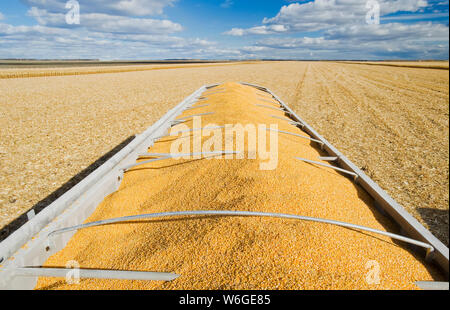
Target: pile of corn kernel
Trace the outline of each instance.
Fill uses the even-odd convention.
[[[79,284],[67,284],[63,278],[40,278],[35,289],[416,289],[414,282],[437,279],[437,271],[426,265],[422,258],[407,249],[405,245],[387,237],[320,223],[274,218],[193,216],[187,217],[163,218],[106,225],[79,230],[63,249],[48,259],[44,266],[50,267],[65,266],[68,261],[77,261],[81,268],[166,272],[182,275],[171,282],[152,281],[81,279]],[[273,170],[259,170],[261,159],[248,159],[247,152],[244,159],[225,159],[218,156],[200,159],[169,159],[141,165],[127,171],[119,190],[105,198],[86,222],[133,215],[174,211],[203,210],[233,210],[287,213],[342,221],[397,233],[396,226],[376,210],[372,198],[350,178],[332,169],[302,162],[293,157],[300,157],[318,161],[320,156],[326,156],[317,144],[306,139],[279,133],[278,138],[278,166]],[[228,124],[267,124],[277,124],[280,130],[308,136],[305,132],[290,123],[284,112],[269,108],[280,106],[270,95],[254,88],[235,83],[225,83],[206,91],[196,104],[199,108],[185,111],[179,118],[201,113],[215,112],[202,117],[202,127],[221,126]],[[172,142],[178,137],[169,135],[155,142],[148,151],[152,153],[170,153]],[[192,119],[182,124],[192,126]],[[202,137],[203,142],[211,137]]]

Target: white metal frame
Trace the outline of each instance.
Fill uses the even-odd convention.
[[[319,145],[323,145],[322,141],[306,136],[298,134],[285,131],[281,130],[278,130],[270,128],[266,128],[266,131],[271,131],[279,133],[284,133],[282,134],[290,135],[298,137],[315,142],[319,144]]]
[[[359,176],[355,173],[350,171],[337,167],[326,164],[320,162],[307,159],[298,157],[294,157],[298,160],[308,163],[316,165],[318,165],[336,170],[346,174],[351,175],[356,179]]]
[[[158,272],[129,271],[115,270],[93,269],[77,269],[78,278],[112,279],[121,280],[133,280],[156,281],[172,281],[179,277],[180,275],[174,273]],[[12,271],[15,277],[23,277],[27,278],[34,277],[54,277],[65,278],[69,273],[74,272],[74,269],[66,268],[46,268],[27,267],[23,268],[17,268]]]
[[[230,216],[253,217],[266,217],[290,219],[315,222],[332,225],[369,232],[389,237],[396,240],[411,244],[427,249],[427,255],[433,252],[434,248],[429,244],[389,232],[383,231],[368,227],[345,222],[332,220],[321,218],[304,216],[292,214],[262,212],[218,210],[199,210],[195,211],[183,211],[145,214],[107,219],[69,227],[62,228],[54,231],[49,234],[50,241],[55,236],[64,233],[71,232],[86,228],[111,224],[127,222],[138,220],[155,218],[168,217],[191,216],[195,215],[204,216],[212,215],[215,216]]]

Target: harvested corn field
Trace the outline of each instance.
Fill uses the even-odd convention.
[[[67,285],[63,278],[39,278],[37,289],[317,289],[361,289],[373,287],[366,277],[367,264],[378,263],[384,276],[376,289],[415,289],[415,281],[428,281],[440,279],[439,273],[432,267],[425,264],[421,257],[407,250],[401,242],[394,242],[389,238],[322,223],[296,222],[286,219],[248,218],[215,216],[130,221],[81,229],[72,237],[66,247],[48,259],[44,267],[58,267],[75,260],[84,268],[144,271],[173,272],[181,276],[171,282],[151,281],[130,281],[83,279],[79,285]],[[236,153],[229,158],[215,155],[199,159],[186,159],[164,158],[160,161],[147,161],[163,154],[174,154],[172,147],[176,136],[160,137],[138,161],[138,165],[127,167],[119,190],[108,196],[85,222],[150,213],[196,210],[271,212],[286,213],[353,223],[384,231],[398,233],[395,225],[377,210],[371,197],[350,178],[333,170],[298,160],[294,157],[314,159],[327,163],[319,144],[291,122],[279,108],[273,98],[252,87],[233,83],[225,83],[205,92],[193,107],[176,118],[184,122],[171,128],[174,135],[181,134],[180,140],[194,141],[182,152],[195,153],[195,140],[212,147],[210,134],[225,131],[228,124],[276,125],[279,131],[277,168],[272,170],[260,170],[261,159],[250,159],[256,150],[254,145],[245,140],[243,153],[250,156],[239,159]],[[238,149],[238,140],[219,139],[220,144],[214,144],[216,150]],[[208,128],[209,135],[197,135],[187,128]],[[202,114],[202,126],[192,126],[197,120],[190,116]],[[272,132],[263,131],[264,141],[272,140]]]
[[[355,62],[347,61],[344,63],[351,63],[371,65],[387,66],[400,67],[419,68],[438,69],[448,70],[449,68],[449,62],[447,61],[378,61],[372,62],[374,61]]]
[[[213,64],[176,64],[154,65],[139,65],[115,66],[103,67],[99,66],[95,67],[53,68],[41,68],[37,69],[33,68],[19,69],[6,69],[0,68],[0,79],[24,78],[39,77],[64,76],[79,75],[85,75],[105,73],[137,72],[142,71],[164,70],[171,69],[190,68],[203,67],[220,66],[233,65],[233,63],[215,63]],[[255,62],[249,62],[247,64],[257,63]]]
[[[337,63],[307,62],[268,62],[246,65],[200,67],[165,70],[35,78],[4,79],[0,81],[0,164],[0,223],[3,227],[34,206],[38,211],[50,202],[44,199],[59,188],[65,190],[75,183],[69,180],[92,163],[131,136],[142,131],[158,119],[169,109],[201,85],[213,82],[246,81],[269,87],[333,144],[359,166],[396,200],[447,245],[448,241],[448,71],[417,68],[403,68]],[[62,195],[61,190],[52,196]]]

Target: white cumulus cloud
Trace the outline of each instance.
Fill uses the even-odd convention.
[[[45,58],[66,59],[70,58],[95,59],[156,59],[179,58],[211,58],[217,49],[215,42],[196,37],[175,36],[174,34],[183,30],[183,26],[171,20],[147,16],[163,14],[163,8],[174,4],[176,0],[94,0],[86,1],[80,0],[80,25],[67,25],[66,20],[67,10],[65,6],[66,1],[56,0],[22,0],[29,6],[28,15],[36,19],[37,25],[11,25],[0,21],[0,58]]]
[[[326,31],[319,37],[270,37],[259,40],[252,46],[242,49],[243,52],[249,51],[253,54],[259,50],[254,47],[262,47],[260,56],[270,58],[274,56],[290,58],[310,58],[312,52],[315,58],[330,59],[412,59],[448,59],[448,42],[449,28],[444,25],[427,22],[409,25],[398,23],[383,25],[344,26]]]
[[[288,28],[284,25],[274,24],[272,25],[266,25],[254,27],[247,29],[234,28],[231,30],[224,33],[225,34],[235,36],[241,36],[250,34],[263,35],[279,33],[288,32]]]
[[[313,0],[315,1],[304,3],[294,3],[283,6],[275,17],[269,18],[264,18],[262,22],[263,25],[245,29],[239,28],[235,28],[224,33],[229,35],[238,36],[253,34],[265,35],[280,32],[312,32],[339,26],[346,25],[365,24],[365,20],[368,10],[366,7],[366,1],[362,0]],[[415,12],[429,5],[426,0],[379,0],[381,16],[401,11],[411,12]]]
[[[16,26],[0,23],[0,37],[2,41],[0,45],[0,58],[53,58],[58,59],[63,58],[104,59],[106,54],[108,59],[160,59],[185,57],[190,58],[195,56],[201,58],[211,55],[216,43],[199,38],[184,38],[170,35],[158,34],[142,34],[95,32],[84,29],[75,30],[67,28],[59,28],[40,25],[28,26]]]
[[[118,33],[145,33],[164,34],[177,32],[183,30],[182,26],[169,20],[165,20],[144,18],[134,18],[126,16],[116,16],[99,13],[89,13],[81,15],[80,25],[75,26],[81,28],[85,28],[91,31]],[[36,19],[40,25],[43,25],[51,27],[74,27],[71,25],[66,25],[65,14],[59,13],[51,13],[46,10],[33,7],[28,11],[28,14]]]
[[[388,15],[399,12],[409,12],[407,23],[395,22],[368,25],[366,21],[366,16],[369,10],[366,6],[366,0],[315,0],[306,2],[297,2],[282,6],[277,14],[273,17],[265,17],[260,24],[249,28],[243,28],[235,27],[223,34],[240,37],[247,36],[259,36],[263,38],[240,49],[242,54],[260,58],[280,58],[309,59],[313,57],[317,59],[417,59],[448,59],[448,39],[449,29],[448,24],[425,22],[410,22],[409,15],[419,16],[424,15],[423,9],[431,5],[425,0],[377,0],[380,5],[381,21],[402,21]]]
[[[165,7],[172,6],[178,0],[77,0],[80,5],[80,10],[82,14],[87,13],[99,13],[116,15],[135,16],[141,16],[158,15],[162,14]],[[35,7],[56,13],[61,13],[66,11],[65,7],[67,0],[21,0],[30,7]]]

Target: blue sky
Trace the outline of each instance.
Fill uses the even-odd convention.
[[[274,0],[270,1],[242,0],[78,0],[80,8],[80,25],[66,24],[66,14],[70,11],[66,7],[67,0],[11,0],[0,2],[0,58],[75,59],[165,59],[172,58],[235,59],[274,58],[283,59],[448,59],[448,5],[448,0]],[[371,19],[378,7],[380,14],[379,24],[367,21],[367,14]]]

